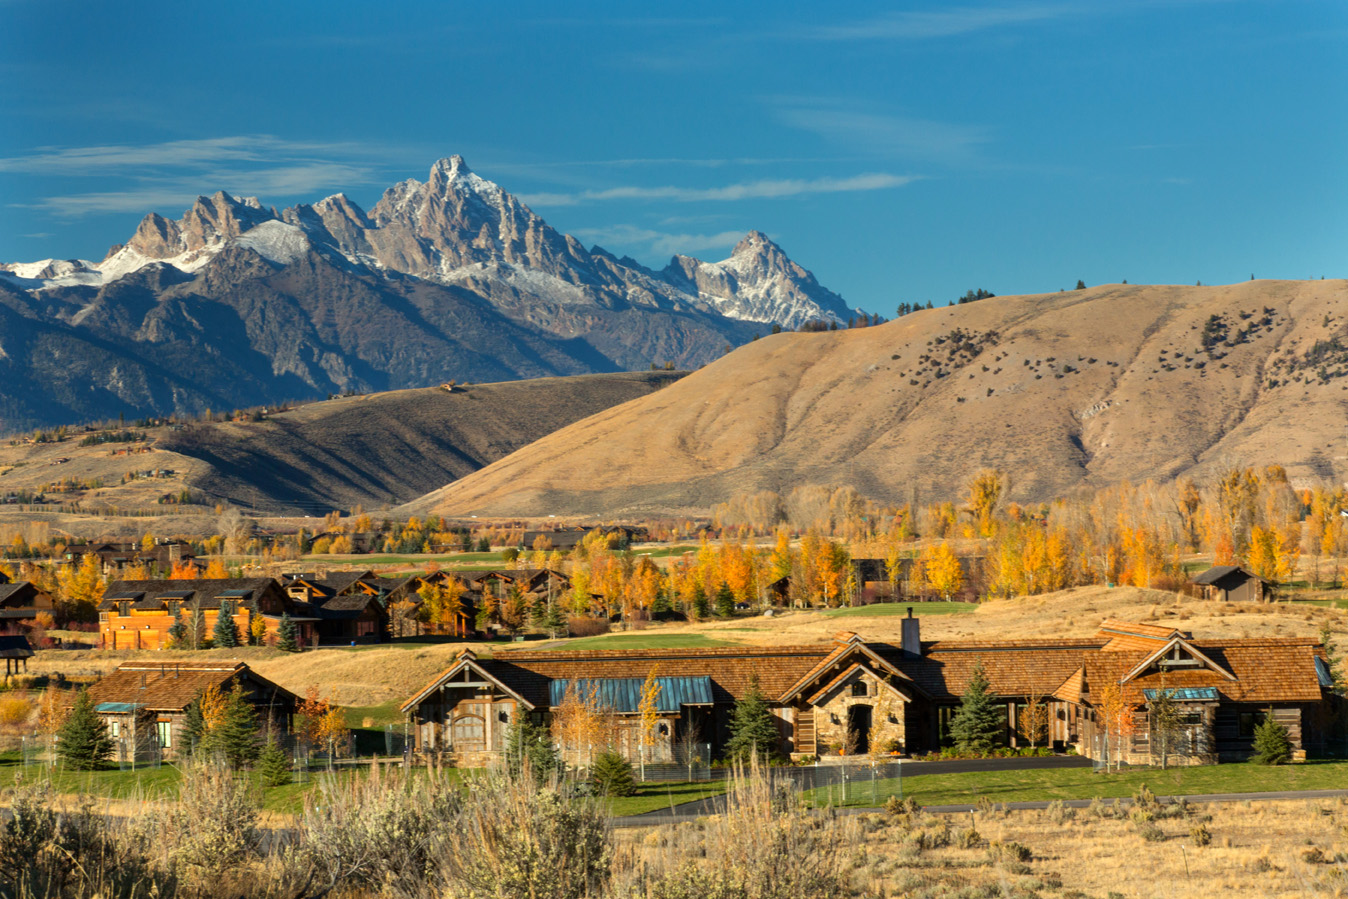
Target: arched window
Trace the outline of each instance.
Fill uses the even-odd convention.
[[[474,715],[462,715],[453,720],[450,730],[450,745],[453,750],[457,751],[485,749],[485,722],[482,717]]]

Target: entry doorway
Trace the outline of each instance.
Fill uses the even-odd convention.
[[[870,750],[869,738],[873,719],[873,708],[869,705],[853,705],[848,708],[847,720],[847,743],[850,754],[867,754]]]

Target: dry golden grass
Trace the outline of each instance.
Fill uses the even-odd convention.
[[[1153,821],[1163,835],[1159,840],[1146,840],[1131,817],[1101,818],[1087,810],[987,812],[969,816],[919,815],[907,822],[888,816],[873,818],[853,872],[854,883],[879,895],[952,896],[959,887],[1010,886],[1012,890],[1043,892],[1051,895],[1105,897],[1112,894],[1149,899],[1179,895],[1228,897],[1232,899],[1291,895],[1342,896],[1348,891],[1347,801],[1339,800],[1234,803],[1192,806],[1188,816]],[[914,832],[939,833],[948,823],[954,845],[927,849],[914,847]],[[1022,864],[989,851],[988,845],[1015,843],[1030,849],[1031,858]],[[972,824],[982,840],[976,848],[959,848],[960,837]],[[1200,824],[1209,830],[1211,844],[1198,846],[1191,832]]]

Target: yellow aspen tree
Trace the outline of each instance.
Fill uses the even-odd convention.
[[[207,732],[222,720],[228,700],[226,695],[216,684],[210,684],[202,691],[198,699]]]
[[[222,558],[218,556],[212,558],[207,567],[204,576],[207,579],[225,579],[229,577]]]
[[[1131,735],[1135,726],[1131,706],[1125,701],[1122,688],[1116,682],[1107,685],[1101,690],[1097,704],[1099,710],[1101,722],[1105,730],[1105,749],[1117,771],[1123,760],[1123,748],[1127,737]],[[1114,751],[1110,751],[1109,744],[1111,737],[1115,743]]]
[[[60,571],[57,576],[60,589],[60,596],[68,611],[73,617],[84,618],[92,617],[98,605],[102,600],[106,586],[99,557],[92,553],[87,553],[82,556],[78,565],[68,566]]]
[[[1006,479],[1004,473],[994,469],[983,469],[968,484],[968,503],[977,536],[986,538],[992,536],[995,525],[995,514],[1004,492]]]
[[[640,724],[642,776],[644,781],[644,765],[647,754],[654,749],[658,742],[659,716],[658,701],[662,688],[657,679],[657,666],[652,666],[642,686],[638,708]]]
[[[948,544],[942,540],[941,544],[926,547],[923,552],[921,562],[926,585],[948,602],[950,597],[963,586],[963,572],[958,558]]]
[[[1250,541],[1247,561],[1252,572],[1263,579],[1274,582],[1278,581],[1279,567],[1279,547],[1277,534],[1256,524],[1250,531]]]

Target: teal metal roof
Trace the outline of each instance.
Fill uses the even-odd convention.
[[[1321,687],[1330,688],[1335,686],[1333,674],[1327,661],[1321,657],[1315,656],[1314,661],[1318,680]]]
[[[102,702],[96,706],[95,711],[100,713],[115,714],[124,714],[132,712],[143,707],[142,705],[134,703],[118,702]]]
[[[588,696],[591,690],[596,690],[599,705],[621,713],[638,711],[645,678],[583,678],[575,681],[577,691],[581,697]],[[656,677],[655,681],[660,687],[655,704],[659,712],[678,713],[684,705],[712,704],[712,686],[710,676],[692,677]],[[555,707],[561,705],[572,679],[553,679],[549,686],[549,705]]]
[[[1189,701],[1218,701],[1218,689],[1209,687],[1210,688],[1168,688],[1166,691],[1173,700],[1182,702]],[[1143,689],[1143,694],[1148,701],[1153,701],[1159,691],[1154,689]]]

